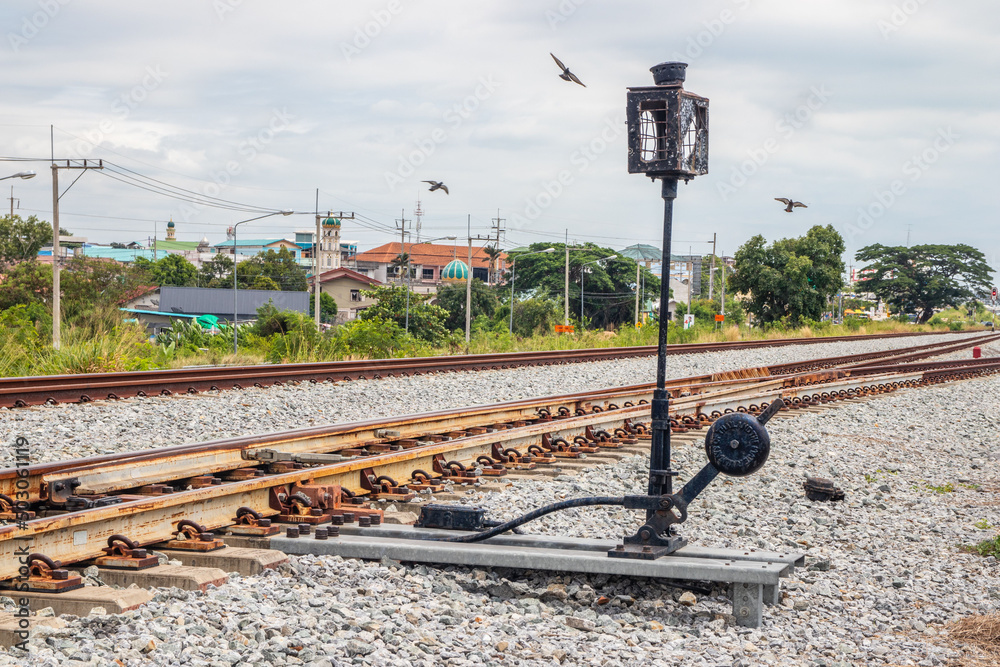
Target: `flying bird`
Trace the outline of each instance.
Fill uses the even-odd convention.
[[[559,76],[562,80],[574,82],[584,87],[586,87],[579,79],[576,75],[571,72],[555,55],[550,52],[550,53],[556,64],[562,69],[562,73]]]
[[[421,182],[430,184],[431,186],[428,190],[432,192],[439,189],[443,190],[446,194],[450,194],[447,186],[443,182],[431,181],[426,180]]]
[[[805,204],[801,202],[795,201],[789,198],[775,198],[775,200],[780,202],[786,205],[785,212],[792,212],[793,207],[797,207],[808,208]]]

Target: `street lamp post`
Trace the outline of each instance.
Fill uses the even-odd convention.
[[[580,321],[581,333],[584,326],[584,284],[585,272],[584,267],[589,265],[598,263],[602,261],[613,259],[615,255],[610,256],[587,262],[581,265],[581,316]]]
[[[28,170],[4,177],[0,177],[0,180],[5,180],[14,178],[29,179],[35,177],[36,172],[32,170]],[[10,217],[13,218],[14,213],[14,209],[13,186],[11,186],[11,194],[10,203],[11,201]]]
[[[516,262],[516,258],[536,254],[554,252],[556,249],[551,247],[543,250],[525,253],[521,255],[512,256],[511,269],[511,301],[510,308],[509,333],[512,333],[512,326],[514,302],[514,285]]]
[[[277,215],[287,216],[292,214],[293,210],[281,210],[238,222],[233,227],[233,259],[234,263],[233,276],[234,306],[234,319],[233,323],[234,343],[234,355],[238,354],[238,329],[237,325],[238,319],[238,298],[237,275],[237,228],[241,224]]]

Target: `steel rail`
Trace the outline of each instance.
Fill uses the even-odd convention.
[[[76,402],[144,396],[151,396],[274,385],[291,382],[344,381],[431,373],[512,368],[533,365],[550,365],[655,355],[656,346],[603,348],[392,359],[268,365],[208,367],[166,370],[5,378],[0,378],[0,407],[24,407],[49,403]],[[667,350],[671,355],[846,341],[931,335],[938,332],[917,332],[817,338],[801,338],[672,345]]]
[[[16,491],[24,501],[63,500],[67,495],[103,493],[139,488],[145,485],[175,482],[200,475],[217,473],[258,465],[241,458],[245,451],[265,446],[280,446],[290,453],[329,453],[371,444],[384,444],[440,433],[534,418],[541,408],[555,414],[559,407],[568,406],[571,412],[609,409],[608,405],[651,400],[652,383],[645,384],[529,399],[507,403],[462,408],[328,426],[317,427],[109,455],[0,470],[0,493],[13,498]],[[841,375],[828,372],[801,374],[800,368],[816,369],[829,368],[846,360],[875,359],[884,364],[900,356],[912,357],[915,349],[922,355],[938,354],[943,345],[949,352],[955,346],[947,342],[909,348],[829,358],[670,380],[666,386],[674,398],[722,391],[732,393],[775,380],[774,387],[830,381]],[[978,338],[961,342],[961,346],[970,346],[983,341]],[[785,373],[789,366],[795,366],[795,373]],[[393,433],[391,438],[379,434],[387,431]]]
[[[389,453],[216,486],[27,521],[21,527],[10,525],[0,528],[0,580],[17,576],[19,564],[14,550],[29,544],[31,551],[69,563],[100,555],[108,537],[114,534],[123,534],[140,544],[152,544],[170,539],[175,531],[174,525],[182,519],[192,520],[211,530],[232,525],[239,507],[248,507],[266,516],[277,514],[270,501],[271,489],[299,483],[314,485],[338,484],[345,488],[360,490],[359,472],[369,468],[376,474],[408,479],[414,468],[428,465],[434,456],[440,454],[459,461],[468,461],[489,453],[496,442],[510,446],[541,438],[545,434],[579,432],[589,426],[609,426],[626,418],[639,419],[648,415],[649,405],[637,405],[559,420],[541,421],[518,428],[479,434],[409,450]],[[1000,361],[993,359],[977,364],[960,364],[954,367],[927,371],[915,371],[900,365],[894,373],[868,374],[859,378],[843,378],[823,387],[827,400],[835,400],[953,378],[959,379],[1000,371]],[[759,407],[775,396],[774,391],[766,390],[739,397],[724,396],[710,406],[717,411],[737,408],[750,401],[757,401]],[[809,405],[824,398],[818,387],[792,386],[781,391],[796,406]],[[703,412],[705,406],[700,397],[690,397],[679,402]]]
[[[213,473],[240,467],[240,452],[264,442],[284,441],[297,452],[331,452],[365,443],[382,442],[374,431],[383,430],[399,431],[397,438],[410,438],[429,432],[437,432],[496,423],[501,415],[509,415],[509,420],[522,419],[544,406],[539,401],[548,401],[549,405],[571,405],[574,411],[581,407],[589,409],[589,401],[619,402],[648,400],[652,384],[641,384],[619,389],[607,389],[473,408],[464,408],[405,416],[395,419],[301,429],[264,436],[252,436],[44,464],[0,471],[0,492],[10,497],[19,490],[22,498],[33,502],[53,496],[66,495],[73,471],[101,471],[104,479],[100,487],[109,490],[140,487],[145,484],[170,482],[205,473]],[[884,363],[901,354],[909,355],[918,350],[923,354],[932,354],[943,346],[953,347],[949,341],[902,349],[835,357],[670,380],[666,385],[675,398],[692,393],[703,393],[731,387],[736,380],[751,384],[762,379],[810,370],[835,366],[844,362],[877,359]],[[981,337],[964,341],[960,345],[969,346],[981,342]],[[806,383],[812,379],[830,379],[809,375],[797,381]],[[80,491],[97,491],[86,485]],[[629,396],[629,392],[643,394],[639,397]]]

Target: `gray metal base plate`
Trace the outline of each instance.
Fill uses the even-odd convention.
[[[298,538],[270,537],[270,547],[288,554],[338,555],[342,557],[376,560],[386,558],[402,561],[480,567],[497,567],[564,572],[595,573],[680,580],[708,581],[729,583],[737,624],[756,628],[761,624],[763,604],[774,604],[778,600],[779,580],[805,561],[803,554],[767,552],[752,550],[726,550],[685,547],[670,555],[654,560],[608,558],[608,551],[616,546],[615,541],[536,535],[501,535],[479,543],[464,543],[429,541],[429,537],[458,535],[456,531],[414,528],[409,526],[383,525],[369,528],[343,527],[340,537],[319,540],[306,536]]]

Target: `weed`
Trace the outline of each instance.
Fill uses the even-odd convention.
[[[985,519],[981,519],[974,524],[977,529],[986,530],[992,527],[990,523]]]
[[[975,553],[984,557],[993,556],[1000,559],[1000,533],[993,538],[982,541],[975,545],[963,545],[961,548],[962,552]]]
[[[867,484],[872,484],[876,482],[877,478],[873,474],[865,473],[864,478]]]
[[[941,494],[953,492],[955,491],[955,487],[953,483],[948,482],[942,485],[933,485],[928,483],[926,486],[928,489],[936,493]]]

